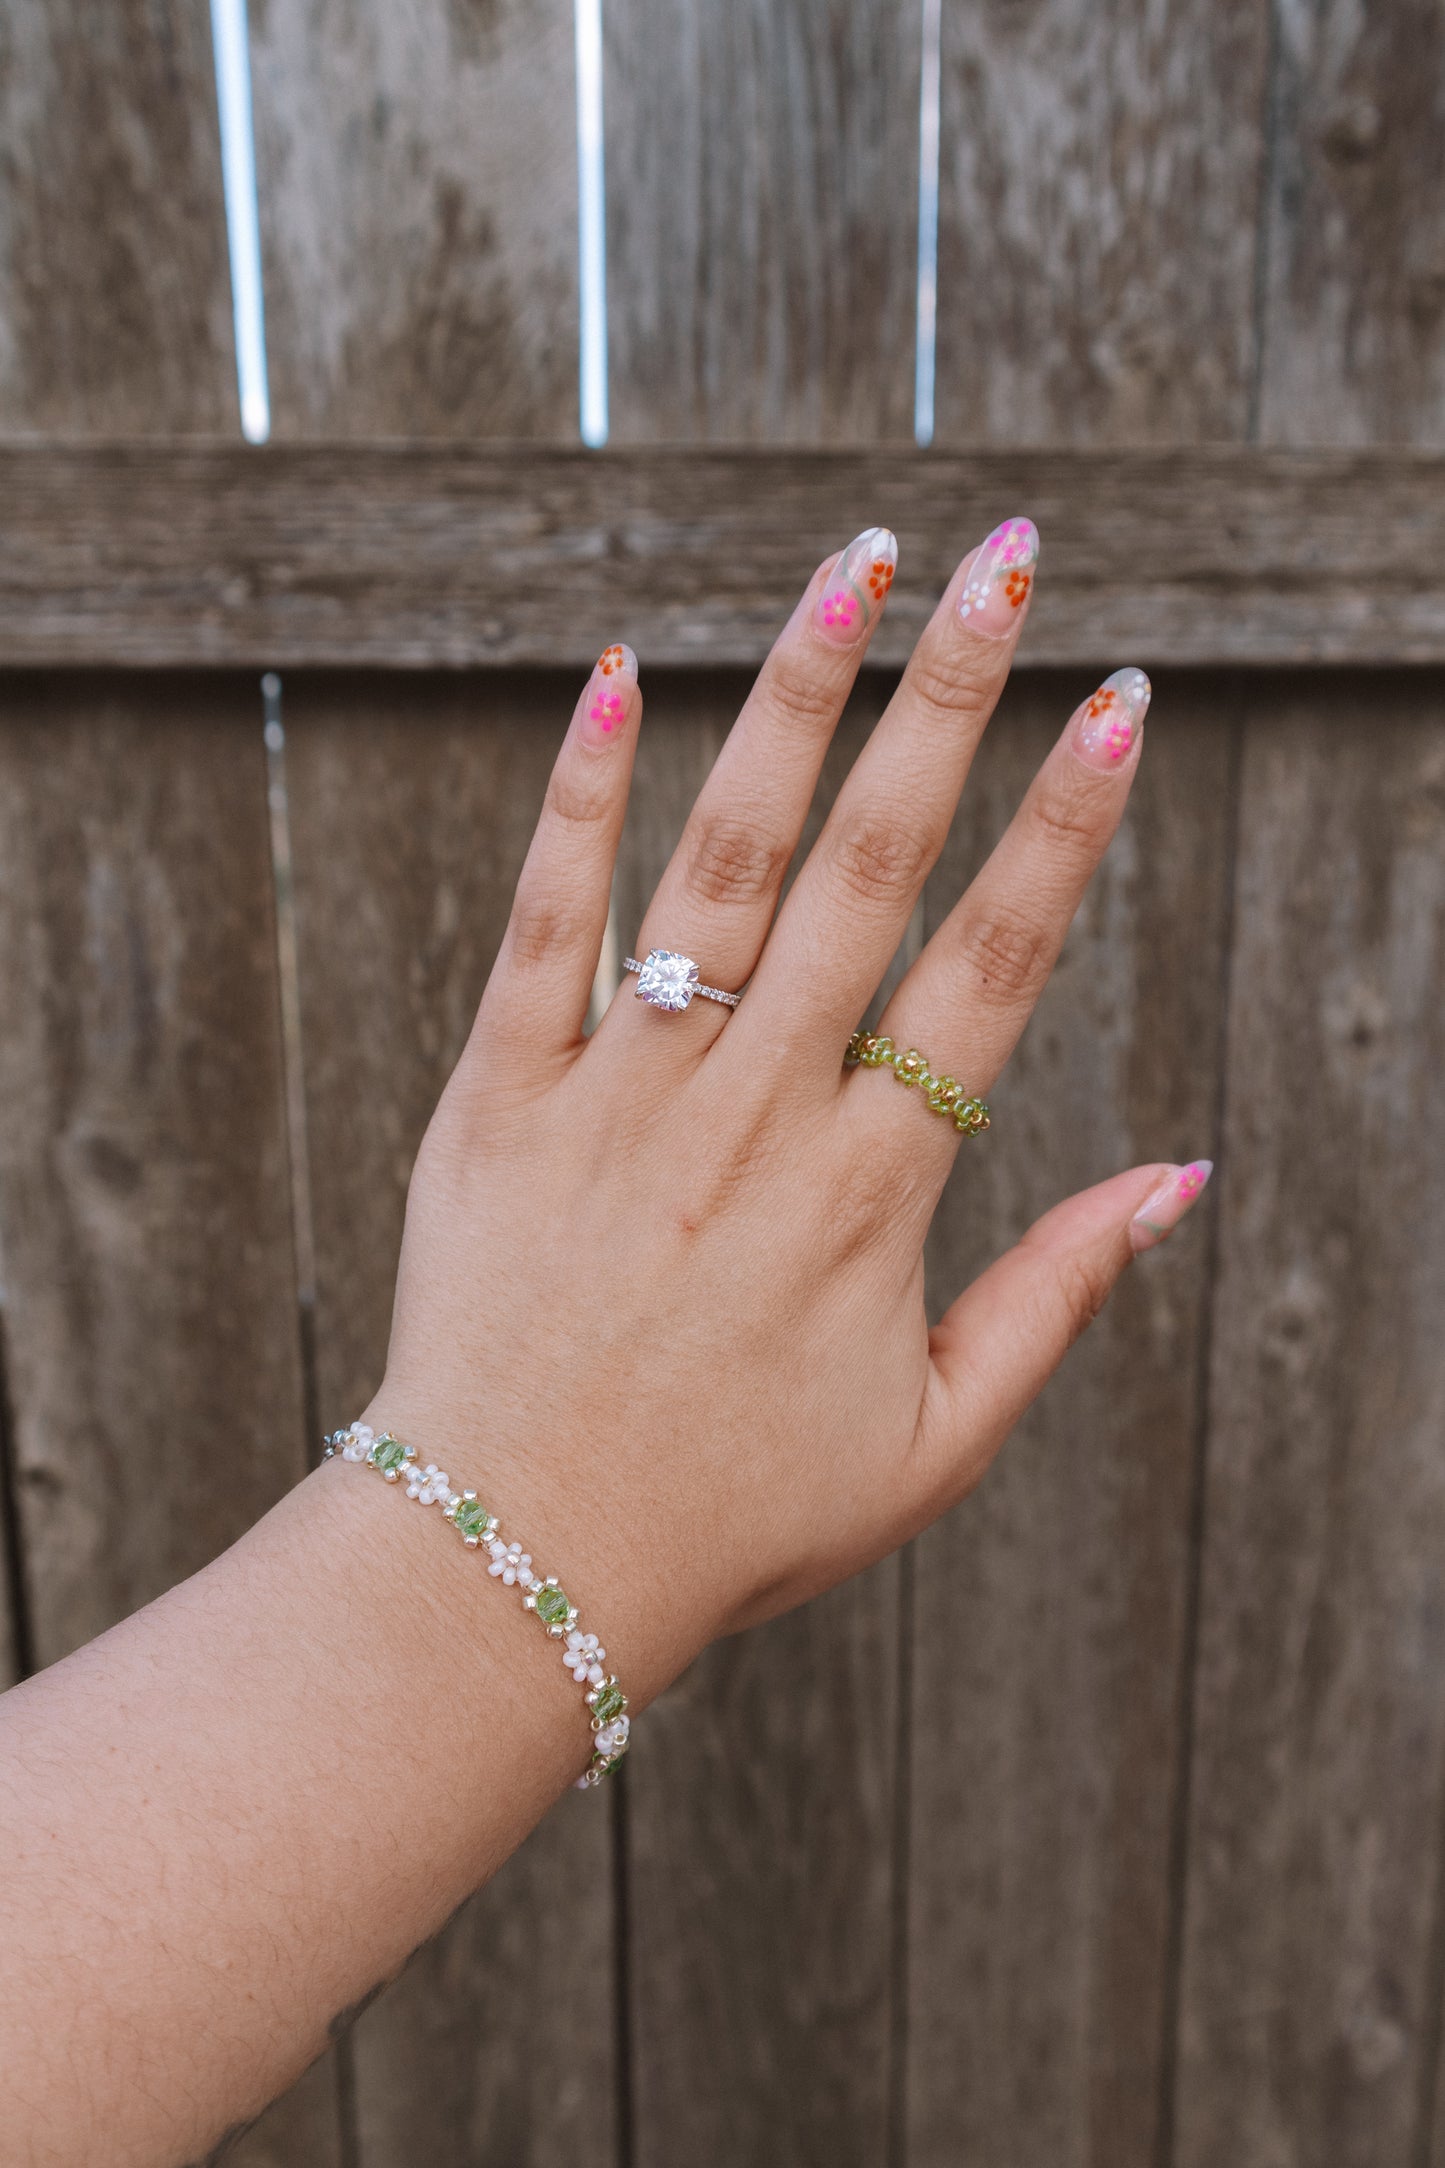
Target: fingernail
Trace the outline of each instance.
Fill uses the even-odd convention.
[[[1010,634],[1020,622],[1030,597],[1039,551],[1039,533],[1031,520],[1015,516],[998,525],[973,555],[958,602],[958,614],[971,630],[993,639]]]
[[[638,677],[638,661],[631,648],[618,642],[605,649],[595,665],[584,696],[581,717],[581,735],[588,744],[604,744],[619,736],[629,708],[631,689]]]
[[[1136,1254],[1152,1248],[1167,1237],[1200,1196],[1212,1174],[1213,1162],[1200,1159],[1172,1170],[1168,1178],[1144,1203],[1130,1223],[1130,1242]]]
[[[1071,722],[1073,749],[1087,765],[1102,772],[1111,772],[1124,765],[1135,744],[1151,699],[1151,683],[1143,671],[1131,666],[1113,672],[1077,710]]]
[[[815,606],[814,625],[823,638],[839,648],[854,645],[884,605],[895,574],[898,550],[895,536],[887,528],[871,527],[857,536],[841,554]]]

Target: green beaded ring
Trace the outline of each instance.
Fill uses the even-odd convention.
[[[989,1108],[981,1099],[969,1094],[954,1078],[933,1073],[925,1057],[916,1048],[900,1052],[891,1038],[859,1029],[851,1036],[844,1054],[844,1066],[890,1067],[898,1083],[921,1090],[929,1109],[951,1120],[960,1135],[977,1136],[990,1127]]]

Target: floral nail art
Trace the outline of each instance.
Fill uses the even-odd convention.
[[[1210,1160],[1197,1160],[1172,1170],[1167,1180],[1147,1199],[1130,1224],[1131,1246],[1136,1253],[1152,1248],[1167,1237],[1200,1196],[1212,1174],[1213,1164]]]
[[[814,612],[815,627],[832,644],[841,647],[854,644],[884,604],[894,578],[898,554],[896,538],[888,529],[875,527],[864,531],[845,548],[826,584]]]
[[[1106,773],[1122,767],[1132,750],[1149,704],[1152,690],[1146,673],[1132,666],[1115,672],[1078,708],[1071,724],[1075,752],[1089,765]]]
[[[1012,632],[1031,595],[1039,548],[1039,534],[1031,519],[1014,516],[995,528],[975,554],[958,599],[958,615],[972,630],[988,637],[1003,637]]]
[[[616,643],[604,649],[595,666],[584,701],[583,735],[591,743],[604,743],[619,734],[629,708],[629,681],[635,682],[638,674],[637,658],[631,649],[622,643]]]

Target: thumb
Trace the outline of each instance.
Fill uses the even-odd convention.
[[[1122,1173],[1055,1206],[957,1298],[931,1335],[932,1366],[920,1422],[920,1445],[953,1499],[971,1489],[1068,1350],[1101,1309],[1132,1257],[1164,1240],[1197,1200],[1212,1173],[1212,1161],[1198,1160],[1185,1165],[1156,1164]]]

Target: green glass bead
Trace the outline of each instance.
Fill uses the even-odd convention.
[[[535,1607],[538,1615],[546,1624],[551,1625],[565,1622],[570,1610],[569,1600],[561,1588],[544,1586],[537,1591]]]
[[[961,1096],[961,1087],[955,1079],[945,1076],[934,1078],[932,1088],[928,1093],[928,1105],[932,1110],[941,1114],[950,1114]]]
[[[892,1064],[896,1078],[906,1086],[916,1085],[926,1070],[925,1058],[915,1049],[911,1049],[904,1053],[894,1055]]]
[[[875,1036],[869,1038],[861,1057],[864,1063],[871,1066],[884,1066],[891,1062],[894,1052],[894,1041],[888,1036]]]
[[[493,1517],[478,1500],[464,1498],[456,1507],[453,1517],[455,1525],[464,1537],[475,1537],[479,1539],[487,1535],[495,1524]]]
[[[626,1697],[615,1682],[610,1682],[597,1689],[591,1705],[595,1718],[604,1723],[608,1722],[623,1711],[626,1705]]]
[[[406,1464],[406,1450],[402,1443],[390,1434],[384,1434],[373,1443],[369,1456],[374,1465],[384,1473],[397,1472]]]

